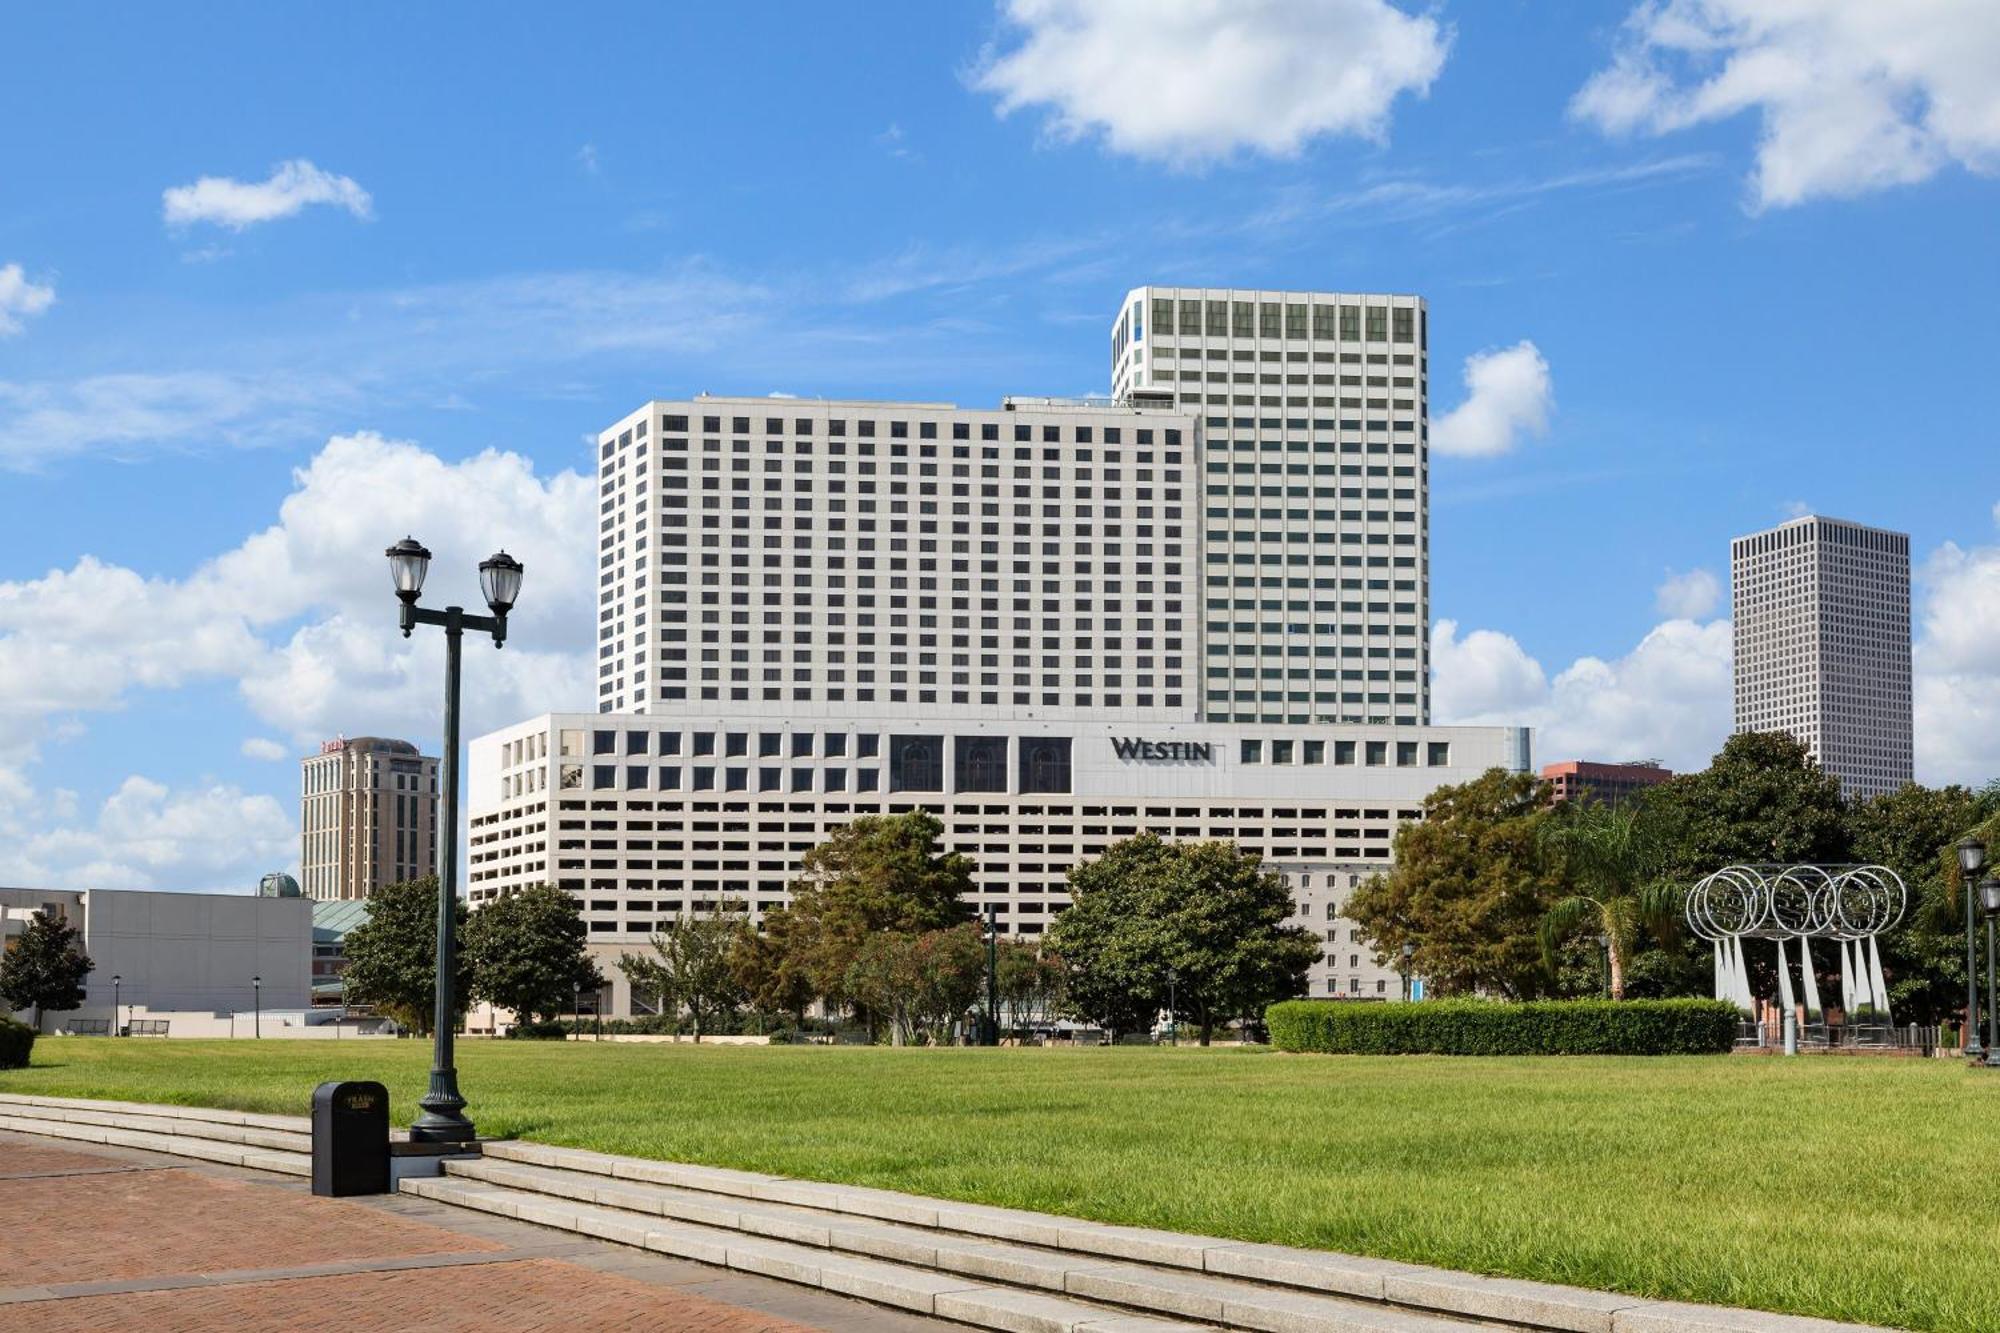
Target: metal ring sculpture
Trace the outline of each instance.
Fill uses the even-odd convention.
[[[1683,914],[1692,933],[1715,946],[1716,997],[1730,1000],[1748,1012],[1756,1012],[1743,953],[1743,940],[1760,939],[1776,942],[1780,1004],[1785,1011],[1794,1009],[1793,966],[1786,952],[1787,941],[1798,940],[1798,967],[1809,1022],[1820,1010],[1817,980],[1808,940],[1832,940],[1839,946],[1842,1007],[1849,1015],[1872,1009],[1883,1023],[1889,1022],[1889,1001],[1875,938],[1900,922],[1907,907],[1907,888],[1893,870],[1877,865],[1752,864],[1727,866],[1705,877],[1687,891]]]

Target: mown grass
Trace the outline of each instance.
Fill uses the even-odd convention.
[[[461,1080],[482,1133],[889,1188],[1192,1232],[1345,1251],[1596,1288],[1953,1333],[2000,1329],[2000,1200],[1990,1176],[2000,1145],[2000,1079],[1947,1062],[1820,1058],[1486,1059],[1285,1056],[1253,1051],[736,1048],[471,1042],[459,1046]],[[428,1044],[43,1039],[28,1070],[0,1072],[0,1090],[304,1113],[311,1086],[327,1078],[378,1078],[390,1087],[397,1118],[406,1122],[427,1082]]]

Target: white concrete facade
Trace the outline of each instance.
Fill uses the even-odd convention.
[[[1788,732],[1804,743],[1824,769],[1838,778],[1846,795],[1863,798],[1895,790],[1913,779],[1909,539],[1906,534],[1820,516],[1804,516],[1769,530],[1734,539],[1731,546],[1734,650],[1734,719],[1737,732]]]
[[[1339,908],[1353,888],[1389,866],[1393,835],[1437,785],[1467,781],[1490,768],[1527,769],[1528,733],[1520,728],[1318,727],[1131,720],[809,717],[789,710],[703,716],[550,714],[475,739],[470,746],[468,875],[474,907],[511,887],[554,882],[582,900],[594,951],[613,986],[606,1013],[628,1013],[630,998],[614,966],[619,954],[640,951],[656,926],[734,900],[755,917],[784,902],[803,853],[854,816],[930,808],[945,822],[944,843],[976,861],[977,907],[995,906],[1003,932],[1038,936],[1068,900],[1066,871],[1117,840],[1149,829],[1172,840],[1225,839],[1258,853],[1293,886],[1298,922],[1322,936],[1326,949],[1311,975],[1312,994],[1375,999],[1401,994],[1397,974],[1379,966]]]
[[[0,887],[0,935],[18,935],[34,912],[48,908],[81,926],[85,951],[95,965],[87,980],[84,1008],[59,1017],[112,1017],[113,976],[120,977],[117,994],[123,1015],[200,1011],[211,1015],[250,1014],[260,1003],[265,1011],[302,1010],[310,1006],[311,904],[307,899],[242,895],[99,890],[68,891]]]
[[[1176,408],[1200,422],[1199,621],[1190,626],[1203,643],[1201,715],[1218,721],[1428,723],[1428,386],[1426,305],[1419,296],[1143,286],[1129,292],[1111,326],[1111,385],[1118,403]]]

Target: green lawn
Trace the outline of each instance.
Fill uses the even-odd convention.
[[[461,1081],[481,1131],[573,1146],[872,1185],[1134,1224],[1345,1251],[1668,1298],[1740,1305],[1926,1330],[2000,1329],[2000,1198],[1991,1175],[2000,1153],[2000,1079],[1945,1062],[1834,1058],[1484,1059],[1283,1056],[1258,1051],[735,1048],[472,1042],[460,1045]],[[428,1044],[42,1039],[28,1071],[0,1072],[0,1090],[305,1113],[312,1084],[331,1077],[382,1079],[403,1122],[426,1084]]]

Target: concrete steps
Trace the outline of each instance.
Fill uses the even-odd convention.
[[[74,1141],[119,1146],[300,1176],[311,1176],[309,1119],[181,1107],[0,1094],[0,1128]]]
[[[1665,1305],[1626,1296],[1449,1272],[1394,1262],[1126,1227],[876,1190],[512,1142],[494,1142],[482,1158],[450,1161],[441,1178],[405,1181],[403,1191],[565,1230],[832,1290],[985,1328],[1060,1332],[1117,1327],[1266,1330],[1270,1333],[1464,1333],[1473,1325],[1575,1333],[1685,1333],[1693,1329],[1796,1333],[1837,1327],[1816,1321]],[[1673,1312],[1700,1312],[1704,1322],[1689,1322]]]

